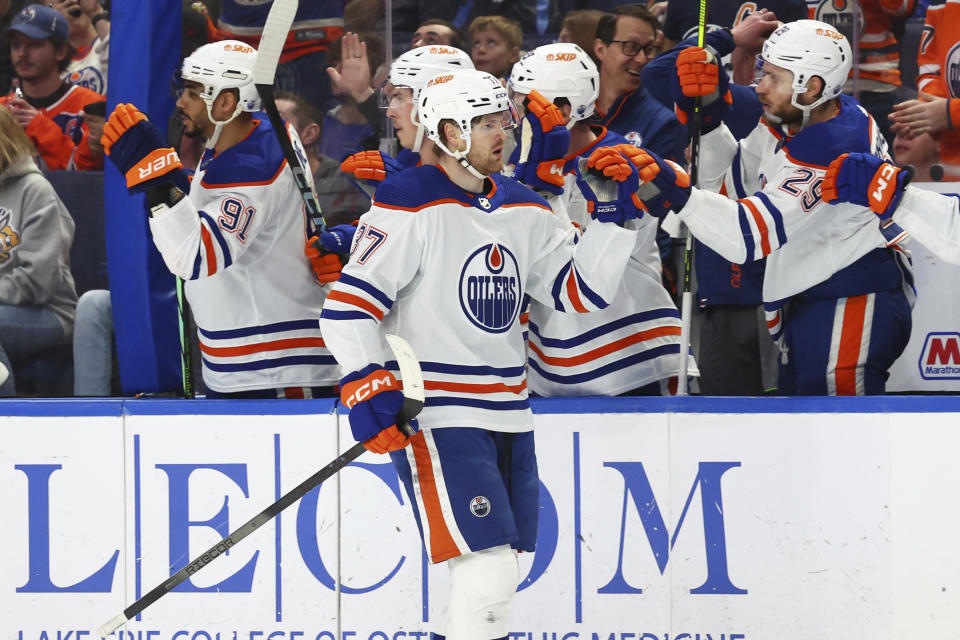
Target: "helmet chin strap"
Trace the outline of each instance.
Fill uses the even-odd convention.
[[[417,124],[417,132],[414,144],[411,150],[415,153],[419,153],[424,139],[425,132],[425,128],[421,125]]]
[[[232,115],[224,121],[216,121],[212,113],[213,100],[206,102],[207,111],[210,121],[214,123],[214,132],[204,145],[208,149],[213,149],[218,141],[223,128],[227,124],[235,119],[242,111],[242,104],[238,103]]]
[[[489,177],[479,172],[467,159],[467,155],[471,148],[472,141],[469,135],[464,136],[466,143],[466,150],[453,152],[437,139],[434,143],[446,153],[451,156],[472,175],[480,180],[484,180]]]

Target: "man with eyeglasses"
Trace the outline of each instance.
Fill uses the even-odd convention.
[[[662,35],[659,31],[657,18],[641,5],[623,5],[602,16],[598,22],[594,50],[600,69],[600,81],[596,112],[603,126],[626,137],[632,144],[651,149],[660,155],[682,163],[687,133],[673,113],[655,100],[642,85],[641,72],[648,62],[659,54]]]

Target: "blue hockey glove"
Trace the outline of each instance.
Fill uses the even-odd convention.
[[[400,431],[396,423],[398,415],[404,403],[404,398],[397,380],[394,375],[377,364],[372,364],[341,379],[341,400],[350,411],[349,420],[354,438],[369,450],[375,453],[385,453],[405,447],[409,441],[409,436]],[[420,429],[417,420],[411,420],[409,426],[415,434]]]
[[[351,182],[372,199],[373,195],[380,183],[389,176],[399,172],[404,168],[391,155],[377,151],[362,151],[351,155],[341,161],[340,170],[347,174]]]
[[[569,150],[570,134],[564,123],[562,114],[557,107],[534,89],[528,96],[524,103],[527,112],[521,122],[519,146],[514,177],[533,189],[558,195],[563,192],[564,182],[563,168],[565,156]]]
[[[116,167],[125,175],[129,193],[142,192],[169,184],[175,185],[185,193],[189,192],[189,182],[176,151],[168,146],[164,135],[147,117],[131,104],[118,104],[105,125],[102,141],[105,152]]]
[[[621,144],[614,147],[635,166],[638,172],[641,184],[635,195],[642,201],[642,207],[655,217],[662,218],[671,210],[678,212],[684,207],[691,193],[689,175],[678,165],[671,161],[662,159],[653,152],[627,144]]]
[[[331,227],[328,227],[327,230],[319,235],[320,245],[326,250],[332,253],[349,255],[352,245],[357,226],[353,224],[342,224]]]
[[[905,188],[913,176],[912,168],[900,168],[871,154],[863,153],[850,153],[839,156],[829,165],[821,188],[824,200],[831,204],[846,202],[868,207],[885,223],[889,223],[902,197]]]
[[[732,96],[729,90],[729,80],[713,48],[690,47],[679,53],[676,61],[677,71],[673,81],[673,95],[677,117],[682,124],[686,124],[694,111],[694,99],[701,96],[701,124],[703,133],[709,132],[718,126],[724,118],[732,101]]]
[[[628,219],[641,217],[643,206],[636,193],[639,186],[639,175],[634,165],[614,147],[599,147],[587,158],[579,158],[577,165],[577,183],[587,202],[588,212],[599,221],[621,224]]]

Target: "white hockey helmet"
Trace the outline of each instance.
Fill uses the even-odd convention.
[[[593,114],[595,102],[598,96],[599,73],[594,62],[578,45],[571,43],[555,43],[541,46],[527,53],[513,66],[507,87],[514,92],[526,94],[536,90],[552,103],[558,98],[566,98],[570,103],[571,108],[570,119],[566,127],[571,128],[578,121],[588,118]]]
[[[460,69],[474,69],[474,65],[469,55],[460,49],[446,45],[428,45],[409,50],[398,57],[390,67],[388,82],[395,87],[411,89],[414,108],[410,111],[410,120],[417,128],[416,140],[412,151],[419,152],[424,134],[424,129],[417,117],[417,105],[420,92],[430,79],[440,73]],[[381,106],[385,107],[389,106],[389,97],[381,92]]]
[[[262,104],[254,83],[253,70],[258,50],[242,42],[234,40],[224,40],[211,43],[199,47],[184,60],[181,73],[182,80],[197,82],[203,86],[201,97],[207,105],[208,116],[215,126],[215,133],[207,142],[208,147],[214,146],[219,136],[222,126],[234,119],[241,112],[254,112],[260,110]],[[215,121],[212,114],[212,104],[224,89],[237,89],[239,93],[239,101],[233,114],[224,121]]]
[[[803,112],[803,126],[807,124],[811,110],[821,104],[840,95],[853,64],[851,47],[846,37],[834,27],[826,23],[814,20],[797,20],[783,25],[773,32],[763,45],[760,56],[763,61],[790,70],[794,77],[792,88],[791,104]],[[800,105],[797,97],[806,91],[809,80],[816,75],[824,81],[824,88],[820,97],[810,105]]]
[[[516,111],[506,89],[497,78],[486,72],[473,69],[465,69],[436,75],[430,79],[420,93],[417,106],[420,123],[424,126],[426,134],[441,150],[455,158],[476,177],[485,178],[466,159],[471,147],[472,119],[489,114],[504,113],[504,129],[514,128],[518,120]],[[466,142],[466,148],[462,151],[451,151],[441,140],[439,134],[441,120],[453,120],[459,127]]]

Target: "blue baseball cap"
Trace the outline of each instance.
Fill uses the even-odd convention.
[[[36,40],[55,39],[66,42],[69,38],[69,27],[66,19],[62,14],[48,6],[37,4],[32,4],[21,10],[14,18],[11,24],[3,33],[3,41],[8,41],[12,32],[16,31]]]

